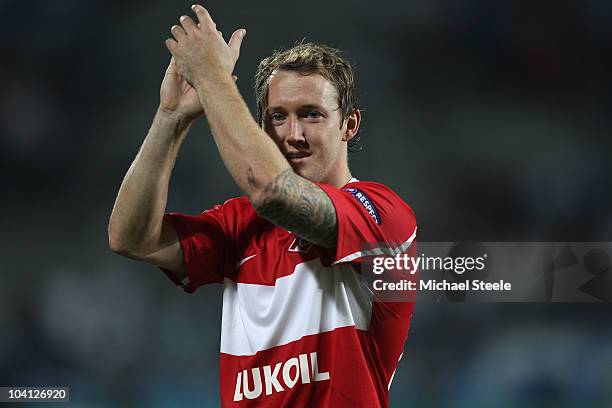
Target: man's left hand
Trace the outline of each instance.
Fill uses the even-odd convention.
[[[196,86],[199,82],[204,82],[222,77],[230,77],[239,56],[241,44],[246,33],[246,29],[235,30],[227,44],[207,10],[202,5],[193,5],[192,10],[197,14],[198,25],[188,16],[181,16],[180,24],[172,27],[171,32],[174,38],[170,38],[165,41],[166,46],[175,59],[177,67],[180,73],[192,86]]]

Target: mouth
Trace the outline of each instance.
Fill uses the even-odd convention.
[[[305,152],[290,152],[292,153],[287,153],[285,156],[290,163],[301,163],[307,160],[307,158],[311,156],[311,153]]]

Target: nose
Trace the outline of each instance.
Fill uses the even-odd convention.
[[[301,147],[307,144],[306,138],[304,132],[304,128],[301,122],[298,117],[292,115],[289,118],[288,123],[289,127],[286,141],[290,146],[297,147]]]

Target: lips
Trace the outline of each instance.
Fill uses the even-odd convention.
[[[311,155],[312,154],[304,151],[301,152],[290,152],[286,154],[286,157],[289,158],[298,158],[307,157]]]
[[[290,152],[285,155],[288,160],[295,163],[300,162],[311,156],[311,153],[307,152]]]

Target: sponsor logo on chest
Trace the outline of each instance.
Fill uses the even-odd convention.
[[[297,383],[306,384],[313,382],[324,381],[330,380],[330,372],[319,372],[317,353],[313,352],[309,354],[301,354],[297,357],[293,357],[284,362],[280,362],[273,366],[267,365],[246,370],[237,373],[235,391],[233,401],[242,401],[244,398],[249,399],[255,399],[261,396],[265,391],[265,395],[270,395],[274,392],[282,392],[288,389],[292,389]]]

